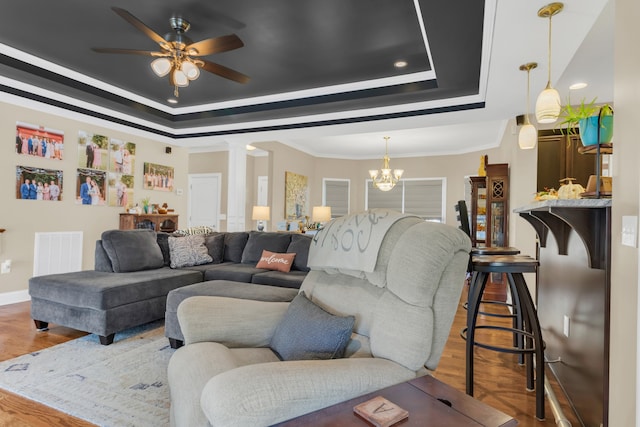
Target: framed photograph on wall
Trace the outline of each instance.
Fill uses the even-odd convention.
[[[60,170],[37,168],[26,166],[16,166],[16,198],[26,200],[58,201],[62,200],[62,192],[63,172]]]
[[[109,161],[109,139],[107,136],[94,134],[84,131],[79,131],[78,138],[78,167],[81,168],[92,169],[106,171]]]
[[[26,155],[57,160],[62,160],[64,151],[64,131],[49,128],[44,126],[35,125],[22,122],[17,122],[16,127],[16,135],[15,150],[17,154]]]
[[[302,219],[308,215],[308,206],[307,206],[309,197],[308,192],[308,177],[291,172],[285,172],[285,216],[287,220],[294,219]]]
[[[173,191],[174,175],[174,168],[170,166],[167,166],[151,163],[144,162],[144,176],[143,187],[144,189],[164,191],[170,192]]]
[[[78,168],[76,175],[76,204],[89,205],[97,206],[106,204],[106,196],[107,172],[98,170],[83,168]]]

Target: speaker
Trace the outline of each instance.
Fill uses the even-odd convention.
[[[519,126],[524,125],[525,115],[519,115],[517,116],[516,117],[516,125]]]
[[[171,154],[172,150],[172,148],[168,146],[165,149],[165,153],[167,154]]]

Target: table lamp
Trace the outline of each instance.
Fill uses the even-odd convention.
[[[257,231],[264,231],[264,225],[263,221],[268,221],[270,218],[270,206],[253,206],[252,217],[253,220],[257,220],[258,222]]]
[[[317,229],[319,230],[323,228],[323,224],[331,220],[331,206],[314,206],[312,212],[312,221],[318,224]]]

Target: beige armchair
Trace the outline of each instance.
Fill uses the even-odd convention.
[[[168,370],[171,395],[171,423],[176,426],[266,426],[422,375],[436,368],[448,337],[465,277],[470,248],[469,237],[457,228],[384,211],[371,211],[335,220],[313,239],[309,257],[310,271],[301,288],[310,301],[335,316],[355,316],[355,324],[343,358],[324,360],[296,360],[282,361],[272,349],[274,332],[280,334],[285,322],[290,320],[290,303],[266,302],[207,296],[189,298],[178,307],[178,318],[187,344],[172,356]],[[299,332],[307,333],[303,321],[296,324]]]

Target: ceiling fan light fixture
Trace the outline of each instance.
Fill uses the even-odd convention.
[[[185,87],[189,85],[189,80],[186,74],[181,70],[176,68],[173,72],[173,79],[175,86],[180,87]]]
[[[167,58],[158,58],[152,61],[150,65],[154,73],[159,77],[164,77],[170,72],[171,68],[171,61]]]
[[[193,63],[190,61],[186,60],[184,61],[183,61],[181,66],[181,70],[186,76],[189,80],[194,80],[198,78],[200,74],[199,67],[197,66]]]

